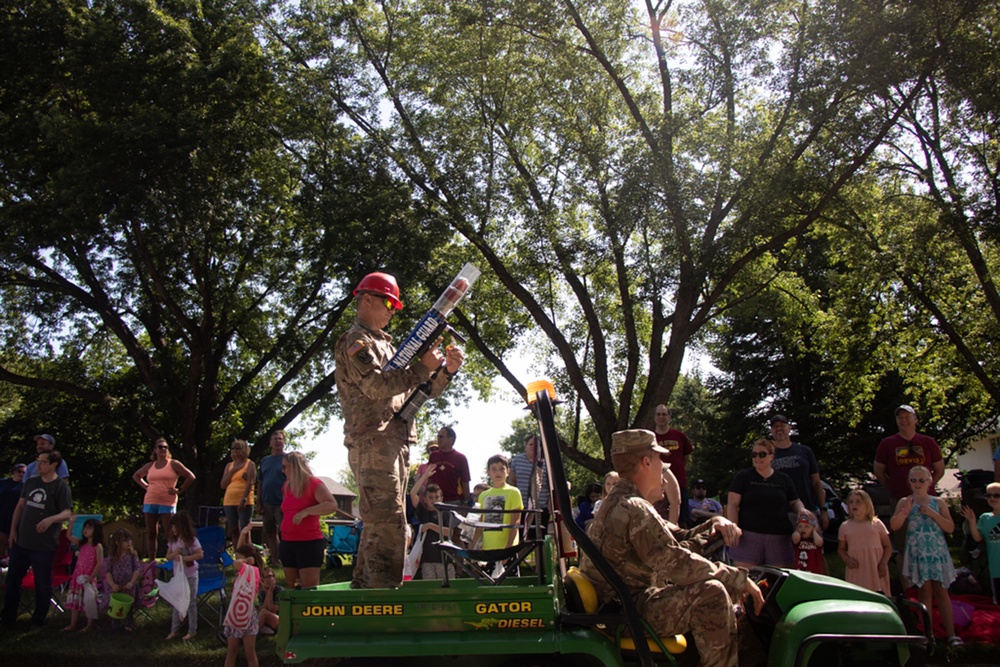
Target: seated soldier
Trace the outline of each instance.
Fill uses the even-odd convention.
[[[589,536],[632,592],[640,615],[660,637],[692,632],[704,667],[737,667],[737,622],[733,601],[749,593],[759,614],[764,604],[762,593],[745,570],[710,561],[697,554],[713,535],[721,536],[728,545],[738,543],[740,531],[732,522],[718,517],[693,530],[682,530],[664,522],[650,502],[661,496],[661,447],[657,445],[653,431],[638,429],[613,433],[612,464],[622,478],[602,503],[590,527]],[[601,605],[610,600],[615,593],[590,559],[583,556],[580,569],[593,582]]]

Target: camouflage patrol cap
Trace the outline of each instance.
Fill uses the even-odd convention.
[[[654,432],[644,429],[630,429],[616,432],[612,434],[612,443],[611,454],[616,455],[636,453],[647,451],[654,451],[659,453],[670,454],[668,450],[656,444],[656,437]]]

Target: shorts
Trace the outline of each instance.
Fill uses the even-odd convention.
[[[796,561],[790,535],[778,535],[758,533],[744,530],[738,546],[729,548],[730,558],[735,562],[784,567],[794,567]]]
[[[279,530],[283,519],[283,514],[280,505],[273,505],[262,502],[262,508],[261,515],[263,523],[263,532],[267,535],[275,535],[279,534]]]
[[[149,503],[151,504],[143,504],[143,514],[164,515],[172,515],[176,513],[176,506],[155,504]]]
[[[279,547],[280,560],[283,566],[297,569],[320,568],[323,564],[327,539],[320,538],[315,540],[297,541],[281,541]]]
[[[253,509],[252,505],[247,504],[241,511],[237,505],[229,505],[223,506],[223,509],[227,524],[229,530],[238,525],[238,530],[241,530],[247,526],[251,520]]]
[[[259,620],[257,611],[252,611],[250,621],[248,626],[244,628],[234,628],[227,625],[223,625],[223,633],[225,637],[241,639],[247,636],[255,636],[259,634]]]

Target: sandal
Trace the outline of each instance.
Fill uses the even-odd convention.
[[[948,641],[948,645],[951,647],[957,647],[964,646],[964,640],[960,637],[956,635],[949,638]]]

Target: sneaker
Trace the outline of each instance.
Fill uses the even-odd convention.
[[[948,639],[948,645],[951,647],[957,647],[964,646],[964,642],[961,637],[957,636],[953,636]]]

